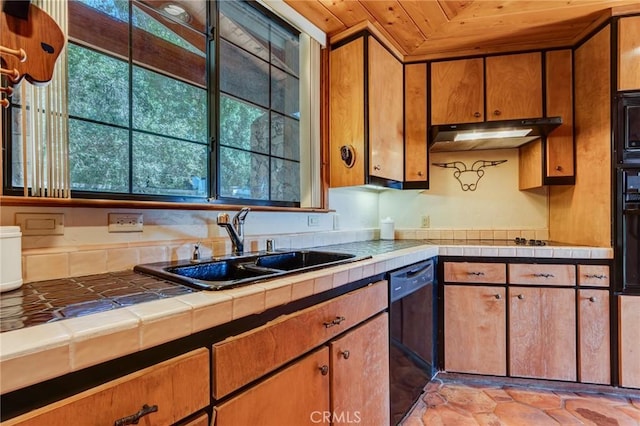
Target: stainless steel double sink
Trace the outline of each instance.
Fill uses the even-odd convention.
[[[212,258],[207,260],[162,262],[143,264],[134,267],[135,271],[149,274],[167,280],[199,289],[212,290],[220,290],[249,284],[286,275],[303,272],[365,259],[372,256],[359,256],[349,253],[330,252],[318,250],[293,250],[285,251],[249,253],[241,255]]]

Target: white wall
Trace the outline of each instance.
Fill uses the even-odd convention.
[[[463,191],[460,184],[454,177],[455,169],[437,167],[430,164],[430,189],[425,191],[400,191],[388,190],[380,193],[380,217],[390,217],[394,219],[396,228],[421,228],[421,216],[429,215],[431,228],[478,229],[548,229],[548,196],[546,188],[530,191],[518,191],[518,149],[502,150],[480,151],[453,153],[432,153],[430,163],[441,162],[463,161],[469,169],[476,160],[508,160],[497,166],[483,168],[484,174],[477,183],[476,191]],[[474,171],[460,174],[465,182],[475,181],[478,176]]]

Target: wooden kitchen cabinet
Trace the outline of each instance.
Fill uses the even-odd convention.
[[[546,80],[546,117],[558,116],[562,118],[562,124],[554,130],[544,139],[539,139],[519,148],[519,190],[538,188],[548,184],[575,184],[573,117],[573,64],[572,51],[568,49],[545,52]]]
[[[380,281],[293,314],[280,317],[263,326],[225,340],[213,346],[212,391],[215,399],[230,398],[214,405],[215,426],[252,424],[269,425],[322,423],[323,417],[333,410],[338,419],[353,420],[356,415],[366,424],[389,424],[389,355],[388,314],[383,312],[388,306],[388,281]],[[341,423],[334,418],[333,424]]]
[[[329,55],[330,68],[329,85],[329,133],[330,187],[352,186],[389,181],[393,181],[400,185],[404,177],[404,149],[403,64],[373,36],[367,33],[360,37],[333,47]]]
[[[431,62],[431,125],[477,122],[485,121],[484,108],[484,60],[480,58]]]
[[[509,370],[511,376],[575,381],[577,377],[576,370],[576,315],[575,290],[570,288],[551,288],[510,286],[508,290],[509,316]]]
[[[505,287],[445,285],[444,290],[444,347],[445,361],[444,365],[445,371],[506,376],[506,292]]]
[[[640,16],[630,16],[626,17],[621,17],[618,22],[618,83],[617,88],[619,91],[640,89],[640,53],[638,53],[638,46],[640,46]]]
[[[609,298],[608,290],[590,289],[579,289],[578,295],[578,381],[585,383],[611,384],[610,343]]]
[[[626,296],[618,296],[618,306],[619,316],[618,320],[619,344],[619,358],[618,362],[619,372],[619,381],[621,386],[632,388],[640,388],[640,296],[630,295]]]
[[[335,414],[333,425],[344,425],[356,423],[371,425],[388,425],[390,421],[390,405],[389,387],[381,384],[389,384],[389,351],[382,348],[388,348],[389,340],[388,314],[382,313],[375,318],[330,343],[331,363],[331,404],[332,410]]]
[[[417,64],[408,64],[404,66],[405,106],[405,165],[404,186],[410,189],[428,189],[428,156],[427,133],[427,66],[424,62]]]
[[[542,58],[540,52],[507,55],[488,56],[485,61],[486,83],[486,120],[490,121],[526,118],[538,118],[543,116],[542,87]]]
[[[173,424],[209,405],[209,353],[207,349],[202,348],[123,377],[4,422],[2,426],[27,425],[67,426],[75,424],[90,425],[115,425],[120,420],[144,410],[150,412],[140,418],[140,424]],[[146,410],[144,406],[155,407],[155,411]]]
[[[266,426],[297,425],[313,425],[315,419],[322,420],[322,416],[330,411],[329,391],[330,387],[329,366],[329,348],[325,346],[258,384],[214,408],[214,426],[256,425]]]

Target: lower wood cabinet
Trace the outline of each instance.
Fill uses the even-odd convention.
[[[576,381],[576,325],[575,290],[559,288],[509,287],[509,369],[512,376]]]
[[[610,304],[608,291],[593,289],[579,289],[578,297],[578,380],[584,383],[611,384],[610,332],[609,309]]]
[[[506,376],[506,300],[504,287],[470,286],[447,285],[445,288],[444,311],[445,326],[444,331],[445,371],[495,375]]]
[[[214,407],[215,426],[246,425],[268,426],[330,424],[337,425],[358,423],[370,425],[389,425],[389,401],[388,314],[383,313],[290,365],[228,400]]]
[[[174,424],[209,405],[210,401],[209,390],[209,353],[207,349],[202,348],[142,370],[60,401],[3,422],[3,426],[15,425],[28,426],[109,425],[121,425],[138,423],[145,425],[165,425]],[[203,423],[187,423],[197,425]]]
[[[619,322],[618,326],[619,334],[619,361],[618,359],[620,384],[622,387],[640,388],[640,296],[627,295],[629,296],[618,296]]]

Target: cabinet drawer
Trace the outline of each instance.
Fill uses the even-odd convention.
[[[578,265],[578,284],[584,286],[609,287],[610,283],[609,272],[609,266],[605,265]]]
[[[371,317],[388,306],[388,289],[387,280],[379,282],[293,314],[280,317],[261,327],[227,339],[213,346],[212,390],[214,398],[218,399],[248,383],[279,367],[359,323]]]
[[[502,284],[506,283],[506,265],[501,263],[444,262],[444,272],[445,282],[470,283],[489,283]]]
[[[509,264],[509,284],[518,284],[572,286],[576,284],[576,274],[574,265],[531,264]]]
[[[157,406],[157,410],[146,415],[140,419],[140,424],[172,424],[207,406],[210,400],[209,393],[209,357],[207,349],[202,348],[112,381],[68,398],[33,411],[5,422],[2,426],[17,425],[34,425],[63,426],[77,424],[88,425],[113,425],[118,420],[131,416],[142,410],[145,404],[151,407]]]

